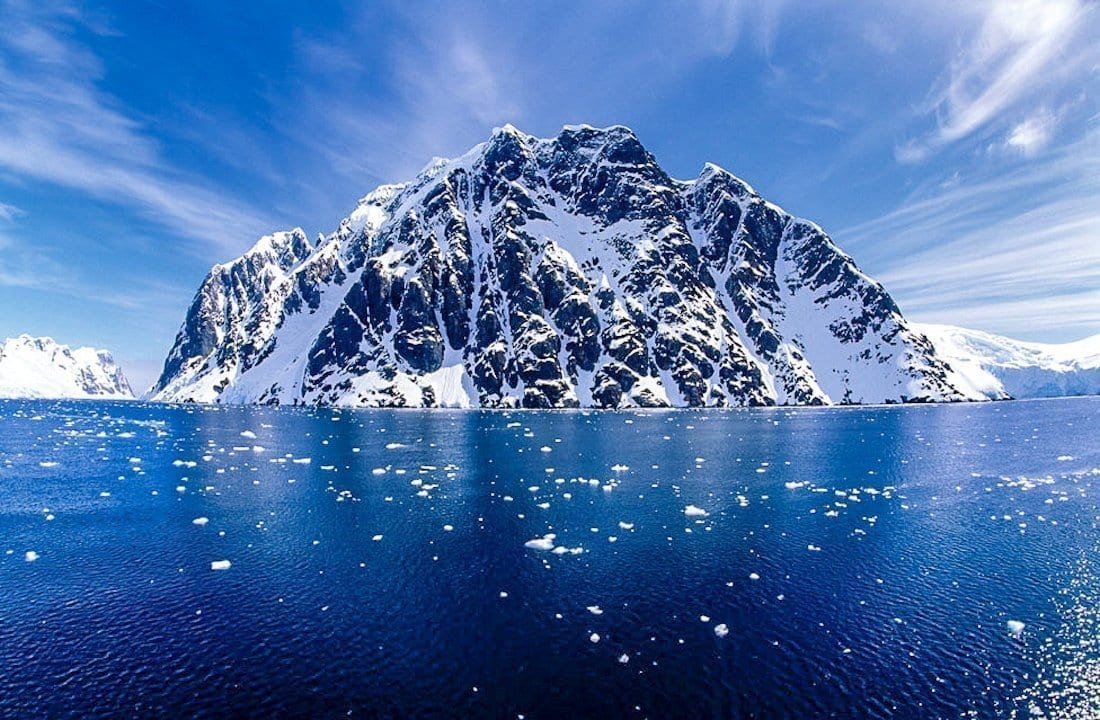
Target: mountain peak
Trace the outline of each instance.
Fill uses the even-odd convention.
[[[433,163],[411,183],[382,186],[364,198],[334,232],[281,274],[251,264],[230,277],[212,272],[198,292],[154,391],[160,400],[371,405],[534,407],[712,406],[964,400],[926,339],[911,330],[891,298],[816,226],[796,220],[723,169],[709,163],[695,182],[674,181],[627,126],[566,125],[555,138],[536,138],[506,124],[460,158]]]

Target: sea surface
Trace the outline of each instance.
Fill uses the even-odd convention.
[[[36,717],[921,718],[1100,718],[1100,398],[942,406],[716,411],[560,412],[404,411],[161,406],[138,403],[0,401],[0,718]]]

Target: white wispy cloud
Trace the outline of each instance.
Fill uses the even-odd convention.
[[[1079,140],[1052,151],[1045,163],[1026,163],[1013,169],[993,168],[983,177],[959,178],[919,197],[914,197],[882,216],[836,233],[837,239],[886,284],[906,313],[925,320],[957,324],[973,324],[984,329],[1026,335],[1051,325],[1100,332],[1099,304],[1089,305],[1081,299],[1095,296],[1100,280],[1100,130],[1094,130]]]
[[[98,58],[74,38],[76,28],[94,32],[75,9],[65,5],[7,0],[0,5],[0,164],[0,169],[17,178],[51,183],[134,209],[181,237],[194,238],[223,253],[236,251],[271,224],[261,214],[229,197],[200,178],[188,177],[164,160],[153,134],[114,98],[99,88],[103,70]]]
[[[935,117],[934,129],[896,148],[896,158],[902,162],[918,162],[944,147],[1005,121],[1008,113],[1022,105],[1051,100],[1068,91],[1076,92],[1081,76],[1095,72],[1094,66],[1100,56],[1096,39],[1097,11],[1094,5],[1083,0],[999,0],[988,3],[981,25],[957,55],[928,101],[920,110],[922,115]],[[1022,126],[1021,139],[1035,147],[1040,131],[1049,135],[1050,127]]]

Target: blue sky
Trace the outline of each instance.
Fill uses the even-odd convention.
[[[914,319],[963,325],[1035,340],[1063,342],[1100,330],[1100,6],[1079,0],[1021,0],[1017,2],[729,2],[725,1],[560,3],[123,2],[106,4],[0,0],[0,337],[24,332],[113,349],[137,387],[152,382],[195,290],[211,264],[232,258],[271,230],[302,226],[312,235],[331,231],[361,196],[378,184],[409,179],[434,156],[457,156],[507,121],[534,135],[553,135],[566,123],[627,124],[673,176],[694,178],[707,160],[725,166],[792,213],[815,220],[893,293],[905,313]]]

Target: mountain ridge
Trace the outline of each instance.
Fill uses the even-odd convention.
[[[734,175],[710,162],[693,181],[670,178],[627,127],[566,126],[555,138],[534,138],[508,125],[457,159],[432,161],[412,182],[380,186],[366,195],[332,233],[311,244],[301,228],[264,236],[242,257],[214,266],[198,290],[150,397],[170,401],[408,406],[563,407],[708,406],[980,400],[972,387],[958,388],[927,338],[912,329],[885,288],[865,274],[816,224],[787,214]]]

